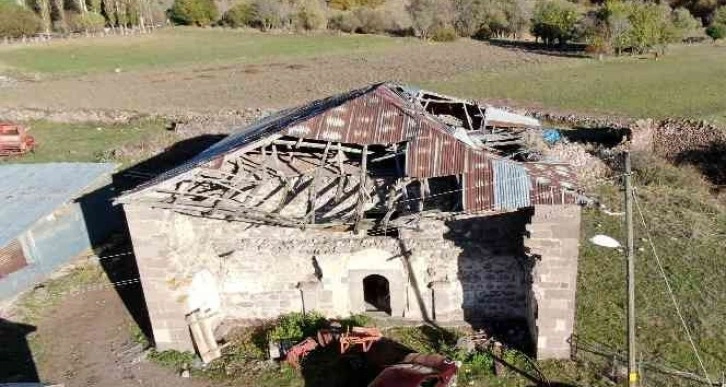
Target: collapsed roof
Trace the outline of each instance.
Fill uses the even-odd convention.
[[[548,163],[520,163],[507,157],[522,148],[517,128],[538,127],[538,120],[458,99],[391,83],[380,83],[278,112],[230,135],[185,163],[124,194],[119,200],[123,203],[138,202],[195,216],[297,227],[342,224],[362,228],[401,227],[428,213],[469,213],[513,210],[538,204],[568,204],[576,202],[576,177],[568,165]]]

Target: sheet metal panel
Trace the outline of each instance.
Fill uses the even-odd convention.
[[[103,175],[107,176],[115,170],[115,164],[87,163],[49,163],[45,164],[14,164],[0,165],[0,213],[0,247],[7,244],[27,229],[39,219],[51,213],[58,207],[76,198],[87,188],[100,180]]]
[[[491,161],[493,175],[494,208],[500,210],[514,210],[531,206],[530,200],[532,188],[531,179],[525,168],[519,163],[507,160],[500,159]]]
[[[533,188],[532,190],[531,199],[534,204],[573,204],[577,202],[577,190],[579,186],[577,175],[569,165],[552,163],[523,163],[522,166],[527,172],[531,179]]]
[[[383,145],[401,142],[415,135],[417,133],[407,130],[411,127],[418,127],[415,117],[410,116],[403,111],[401,105],[393,102],[393,97],[386,95],[386,87],[380,87],[369,92],[300,122],[289,128],[284,133],[291,136],[309,139],[364,145],[379,144]]]
[[[409,176],[416,177],[433,177],[448,176],[462,174],[466,168],[466,155],[471,149],[464,143],[455,138],[452,134],[431,126],[427,123],[423,123],[423,129],[420,130],[418,136],[411,140],[408,153],[407,172]]]
[[[464,210],[471,212],[487,210],[494,208],[493,177],[490,158],[486,153],[482,152],[471,151],[467,153],[467,170],[464,174],[463,182]]]

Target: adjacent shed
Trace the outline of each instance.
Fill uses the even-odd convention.
[[[109,182],[116,165],[106,163],[49,163],[45,164],[16,164],[0,165],[0,255],[0,299],[9,298],[41,281],[60,266],[105,238],[121,222],[117,211],[113,211],[110,200],[113,192]]]

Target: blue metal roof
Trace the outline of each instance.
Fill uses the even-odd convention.
[[[117,165],[106,163],[48,163],[46,164],[14,164],[0,165],[0,248],[26,230],[38,220],[51,213],[60,206],[78,197],[103,175],[112,173]]]

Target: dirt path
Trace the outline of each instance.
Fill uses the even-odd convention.
[[[367,53],[324,55],[313,58],[255,64],[225,64],[133,72],[108,73],[66,78],[17,82],[3,89],[0,95],[0,105],[11,107],[47,108],[56,109],[122,109],[150,113],[177,114],[189,111],[212,113],[221,110],[263,107],[279,107],[292,105],[377,81],[395,80],[419,84],[432,81],[441,81],[465,72],[479,70],[497,70],[511,67],[568,59],[490,45],[482,42],[463,39],[454,43],[421,45],[402,44],[375,54]]]
[[[173,372],[142,360],[142,347],[130,338],[130,327],[132,320],[114,289],[105,289],[66,297],[63,301],[47,312],[37,325],[37,346],[40,353],[35,354],[37,371],[42,382],[64,384],[68,387],[115,386],[159,386],[194,387],[210,386],[210,383],[192,379],[181,378]]]

